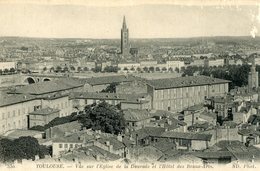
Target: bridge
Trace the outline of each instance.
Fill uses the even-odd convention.
[[[22,84],[31,84],[35,83],[48,81],[60,79],[58,78],[64,78],[68,77],[68,75],[64,75],[52,74],[27,74],[25,75],[20,75],[23,77],[22,80]]]

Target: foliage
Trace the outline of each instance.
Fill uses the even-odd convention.
[[[103,69],[99,66],[98,66],[94,68],[92,68],[92,71],[98,73],[96,72],[101,72],[102,70]]]
[[[71,114],[71,115],[63,117],[58,117],[54,119],[47,124],[43,126],[37,125],[38,126],[34,126],[30,128],[31,130],[44,131],[47,129],[49,129],[51,127],[67,123],[74,121],[78,120],[77,119],[77,115],[76,117],[77,113],[75,112]]]
[[[114,73],[118,72],[119,68],[116,66],[106,66],[104,69],[105,72],[116,72]]]
[[[116,91],[116,86],[119,84],[114,82],[112,83],[107,87],[100,92],[112,93],[115,93]]]
[[[187,76],[185,75],[191,76],[196,72],[197,72],[202,75],[211,76],[215,77],[216,78],[224,79],[232,81],[229,86],[230,89],[232,89],[236,86],[242,87],[240,86],[246,86],[248,83],[248,75],[250,70],[250,66],[248,65],[231,65],[233,66],[229,66],[211,67],[205,67],[189,66],[185,69],[183,71],[183,76]],[[257,65],[256,70],[260,71],[260,66],[258,66]]]
[[[41,158],[44,158],[44,156],[50,154],[48,148],[45,146],[39,145],[38,141],[36,138],[27,136],[28,137],[21,137],[17,139],[13,140],[11,140],[4,138],[0,140],[0,157],[1,155],[0,161],[3,162],[11,162],[17,160],[27,159],[31,159],[34,160],[36,155],[37,155]]]
[[[94,106],[89,106],[85,108],[85,113],[87,114],[84,114],[79,117],[79,121],[84,125],[82,126],[87,128],[87,129],[91,128],[94,130],[100,130],[103,132],[115,134],[120,134],[118,133],[124,132],[123,131],[125,127],[125,122],[122,111],[117,108],[116,106],[110,105],[105,102],[103,102],[99,104]]]

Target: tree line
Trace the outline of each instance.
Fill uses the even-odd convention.
[[[182,76],[193,76],[194,74],[210,76],[214,76],[212,77],[229,80],[232,82],[229,84],[229,88],[232,89],[236,87],[240,87],[245,86],[248,84],[248,75],[250,71],[250,65],[246,64],[242,64],[244,65],[233,65],[213,67],[203,67],[193,66],[189,66],[185,68],[182,68],[182,72],[183,72]],[[260,66],[257,65],[255,70],[260,72]]]

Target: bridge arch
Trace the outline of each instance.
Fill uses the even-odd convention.
[[[47,81],[51,81],[51,79],[49,78],[43,78],[42,80],[43,82]]]
[[[32,77],[27,77],[24,81],[24,83],[32,84],[36,83],[36,80]]]

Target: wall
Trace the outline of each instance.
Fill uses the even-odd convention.
[[[0,112],[1,116],[0,121],[0,134],[2,134],[10,130],[17,129],[27,129],[28,127],[28,121],[27,116],[30,112],[34,111],[34,106],[39,106],[41,105],[41,101],[39,100],[33,100],[25,102],[11,105],[8,106],[0,107]]]
[[[69,96],[64,96],[66,97],[61,97],[56,99],[48,100],[42,100],[42,108],[51,107],[49,108],[59,109],[60,111],[60,115],[59,117],[67,116],[71,114],[73,110],[72,109],[72,104],[68,97]]]

